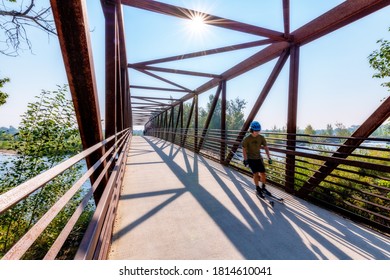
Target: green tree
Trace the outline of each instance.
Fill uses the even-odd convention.
[[[183,122],[183,127],[186,127],[191,110],[192,104],[186,103],[184,103],[183,106],[183,118],[184,124]],[[189,128],[193,128],[194,126],[194,111],[192,114],[190,123]]]
[[[4,79],[0,79],[0,106],[5,104],[6,102],[6,100],[8,96],[8,94],[2,91],[1,88],[3,88],[4,84],[10,81],[10,79],[8,78],[2,78]]]
[[[211,107],[215,96],[216,95],[213,94],[209,95],[209,100],[206,106],[206,108],[199,108],[199,127],[202,128],[204,127],[209,114],[211,110]],[[221,103],[220,99],[219,99],[216,106],[209,124],[209,129],[220,129],[221,127],[220,122],[221,124]]]
[[[312,135],[316,134],[316,132],[313,127],[309,124],[310,125],[307,125],[304,131],[304,134]]]
[[[228,131],[229,130],[237,130],[241,129],[244,123],[244,115],[243,110],[244,110],[247,103],[247,101],[243,100],[242,100],[237,97],[237,98],[233,100],[229,100],[227,103],[227,117],[226,123]]]
[[[370,65],[376,71],[373,76],[375,78],[379,78],[383,79],[388,78],[390,77],[390,41],[382,39],[381,39],[376,42],[380,44],[380,49],[375,51],[368,57]],[[384,82],[382,85],[390,90],[390,82]],[[389,30],[390,32],[390,27]]]
[[[336,136],[341,137],[346,137],[350,136],[350,132],[349,131],[345,126],[344,124],[340,123],[336,123],[335,125],[336,127],[335,132]]]
[[[42,91],[41,95],[36,97],[37,101],[29,104],[27,111],[23,116],[13,148],[19,154],[10,161],[0,166],[0,172],[2,176],[0,183],[0,194],[5,192],[18,185],[52,167],[81,150],[81,142],[72,102],[65,97],[68,90],[65,86],[59,88],[55,91]],[[0,216],[0,256],[6,252],[73,184],[80,175],[82,164],[77,164],[63,173]],[[40,258],[59,232],[59,228],[66,222],[65,217],[79,198],[78,194],[64,212],[51,225],[51,229],[37,243],[28,258]]]
[[[375,78],[385,79],[390,77],[390,41],[382,39],[381,39],[376,42],[380,44],[379,50],[376,50],[368,57],[370,65],[376,71],[373,76]],[[385,125],[385,133],[390,133],[390,118]],[[387,87],[390,92],[390,82],[384,82],[381,86]],[[389,30],[390,33],[390,27]]]
[[[325,132],[327,136],[333,136],[334,132],[333,127],[331,124],[327,124],[326,130]]]
[[[244,123],[244,115],[243,111],[245,108],[247,101],[237,98],[233,100],[227,100],[226,105],[226,125],[227,129],[231,130],[240,129]],[[216,107],[209,126],[209,129],[221,129],[221,100],[219,99],[217,103]],[[205,123],[211,108],[212,103],[215,95],[211,94],[209,97],[209,101],[206,106],[206,108],[199,108],[199,126],[203,127]]]

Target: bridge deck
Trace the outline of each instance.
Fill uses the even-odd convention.
[[[200,260],[217,259],[223,260],[234,259],[272,259],[276,260],[345,259],[390,259],[390,238],[386,237],[332,213],[269,186],[270,191],[285,198],[285,204],[276,203],[274,208],[256,198],[251,178],[165,141],[153,138],[134,136],[131,144],[122,191],[118,207],[109,259],[136,259],[140,260],[165,259]]]

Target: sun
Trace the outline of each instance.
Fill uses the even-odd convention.
[[[204,16],[203,16],[199,14],[192,16],[192,17],[190,21],[190,27],[191,27],[193,31],[198,32],[202,32],[200,31],[204,30],[206,25]]]
[[[210,20],[208,14],[209,9],[205,8],[200,8],[196,10],[203,10],[206,12],[201,12],[190,10],[185,15],[185,19],[183,22],[183,32],[186,36],[188,38],[188,42],[195,43],[201,43],[207,39],[211,35]]]

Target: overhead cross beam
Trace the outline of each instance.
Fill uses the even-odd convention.
[[[137,70],[140,69],[152,71],[164,72],[169,73],[186,75],[195,76],[205,77],[212,78],[221,78],[221,76],[219,75],[206,73],[191,71],[182,70],[166,68],[140,65],[129,64],[128,66],[132,68]]]
[[[276,41],[282,41],[286,39],[283,36],[284,34],[280,32],[260,27],[239,22],[204,13],[197,11],[163,3],[157,1],[147,0],[121,0],[122,4],[154,12],[177,17],[184,19],[192,19],[196,15],[203,18],[207,24],[220,27],[225,28],[232,30],[251,34],[266,37],[272,39]]]
[[[156,79],[160,80],[164,82],[172,85],[185,91],[190,92],[191,90],[185,87],[171,81],[167,79],[161,77],[155,74],[151,73],[148,71],[142,69],[136,68],[134,69],[140,72],[150,76]]]
[[[147,65],[175,61],[187,59],[204,56],[216,54],[233,51],[260,46],[267,45],[272,43],[275,41],[268,39],[263,39],[265,40],[260,40],[252,42],[233,45],[217,48],[211,49],[195,52],[179,55],[164,58],[146,61],[133,64],[131,65],[136,66]]]

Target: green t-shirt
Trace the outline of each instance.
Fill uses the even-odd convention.
[[[263,146],[267,146],[266,140],[265,140],[264,136],[260,135],[260,134],[255,137],[251,134],[244,138],[242,146],[245,148],[247,154],[247,158],[250,159],[260,159],[261,157],[260,152],[260,148]]]

